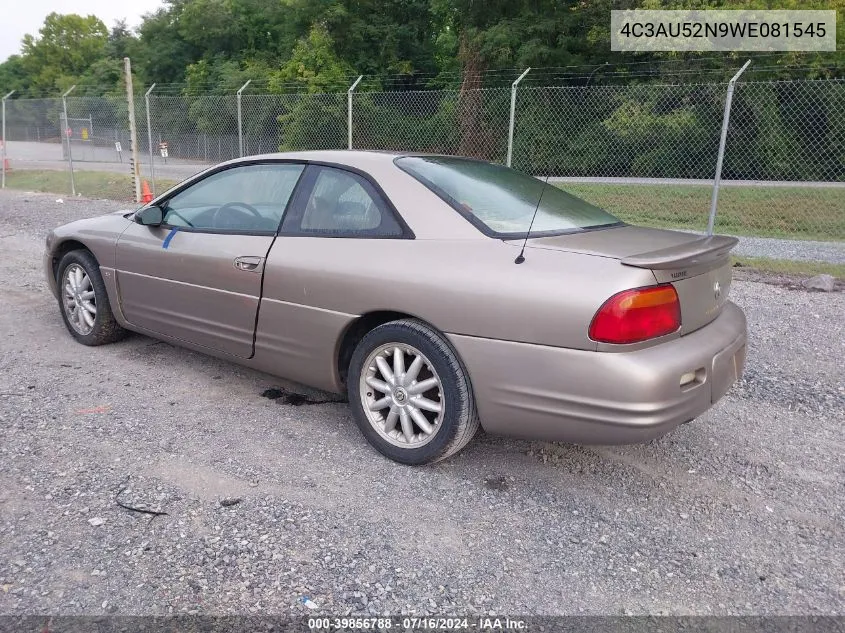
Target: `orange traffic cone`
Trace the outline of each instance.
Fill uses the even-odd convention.
[[[152,193],[146,180],[142,180],[142,203],[148,203],[152,201],[153,197]]]

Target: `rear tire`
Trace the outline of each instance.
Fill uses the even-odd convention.
[[[411,319],[402,319],[376,327],[359,342],[351,359],[348,374],[349,401],[355,420],[364,436],[379,452],[393,460],[408,465],[428,464],[444,459],[461,450],[472,438],[480,426],[469,378],[455,351],[444,337],[425,323]]]
[[[56,276],[59,294],[60,311],[65,324],[71,335],[80,343],[90,346],[96,346],[115,342],[125,337],[128,332],[118,324],[113,315],[104,283],[96,260],[91,253],[85,250],[75,250],[66,254],[59,263]]]

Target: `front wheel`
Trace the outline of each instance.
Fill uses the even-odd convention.
[[[389,322],[372,330],[358,344],[351,360],[348,375],[349,401],[357,424],[368,441],[385,456],[404,464],[417,465],[435,462],[456,453],[472,439],[479,425],[474,399],[466,372],[452,347],[440,334],[422,322],[409,319]]]
[[[112,343],[125,337],[128,332],[117,323],[112,313],[106,289],[95,258],[88,251],[78,250],[67,253],[59,262],[57,276],[61,313],[66,326],[72,336],[81,343],[90,346]]]

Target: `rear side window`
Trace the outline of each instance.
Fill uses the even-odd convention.
[[[403,237],[403,231],[390,209],[371,183],[357,174],[340,169],[320,166],[312,168],[316,171],[310,193],[303,206],[285,220],[282,228],[285,233],[341,237]]]
[[[543,181],[509,168],[481,161],[455,157],[439,157],[406,156],[395,159],[395,164],[430,188],[485,233],[498,237],[525,237],[539,200],[540,206],[531,229],[531,236],[553,235],[619,224],[619,220],[608,212],[562,190],[551,184],[546,187]]]

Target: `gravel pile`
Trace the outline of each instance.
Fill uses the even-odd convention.
[[[746,310],[752,332],[746,378],[709,413],[652,444],[626,447],[588,447],[509,440],[482,435],[457,457],[429,468],[407,468],[385,460],[366,445],[342,402],[308,404],[325,398],[284,381],[138,336],[108,347],[86,348],[71,341],[43,281],[40,260],[44,231],[62,221],[113,210],[114,204],[0,191],[0,268],[6,281],[0,320],[0,613],[125,614],[212,613],[337,614],[705,614],[844,613],[845,543],[843,536],[845,461],[842,438],[845,407],[842,378],[844,293],[811,293],[746,280],[734,283],[733,299]],[[308,395],[304,401],[261,396],[269,389]]]

